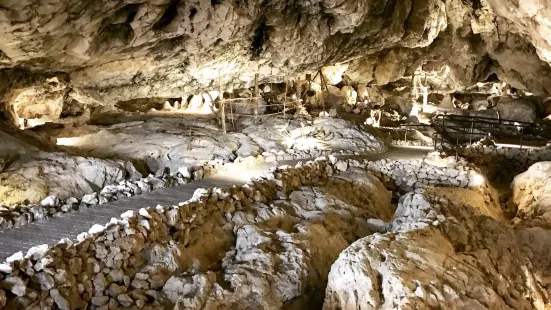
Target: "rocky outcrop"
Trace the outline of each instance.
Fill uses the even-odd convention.
[[[532,123],[536,121],[537,117],[537,108],[535,104],[529,100],[523,99],[501,98],[498,102],[496,108],[498,112],[501,119],[518,121],[523,122]]]
[[[546,228],[551,228],[549,218],[551,215],[551,190],[549,182],[551,175],[551,162],[538,162],[530,167],[527,171],[515,177],[511,185],[513,191],[512,202],[518,210],[514,221],[517,225],[526,226],[540,226]]]
[[[548,272],[540,265],[532,262],[532,256],[526,254],[526,250],[514,231],[494,218],[479,211],[480,205],[466,203],[461,200],[443,198],[437,191],[429,193],[422,190],[403,196],[387,233],[372,235],[356,242],[343,252],[332,267],[327,288],[324,309],[379,309],[426,308],[513,309],[544,309],[549,300],[546,281],[540,281]],[[538,253],[529,251],[535,258]]]
[[[232,161],[237,157],[257,156],[263,154],[267,157],[273,157],[279,154],[309,154],[313,152],[311,157],[318,157],[321,151],[336,153],[342,151],[354,153],[379,153],[385,151],[385,146],[381,139],[368,132],[363,128],[351,122],[335,118],[321,118],[310,120],[298,118],[292,119],[274,116],[257,124],[249,117],[235,120],[235,131],[223,134],[217,125],[195,117],[177,118],[166,118],[158,117],[108,126],[83,126],[77,130],[70,128],[55,131],[51,134],[57,136],[58,145],[64,145],[67,150],[77,155],[104,158],[116,158],[133,161],[142,172],[150,172],[154,174],[161,174],[167,169],[175,173],[179,167],[200,165],[207,161],[217,159],[226,162]]]
[[[181,167],[193,169],[210,161],[225,163],[244,158],[260,156],[268,160],[285,159],[312,158],[322,155],[343,152],[349,154],[380,153],[386,149],[383,141],[355,124],[340,119],[322,118],[313,120],[272,117],[257,125],[249,118],[239,121],[235,125],[245,127],[242,131],[222,134],[219,127],[196,117],[180,118],[147,118],[143,121],[130,121],[120,116],[123,123],[107,126],[95,125],[52,130],[51,135],[56,138],[57,145],[72,155],[59,152],[47,152],[0,131],[0,143],[6,146],[0,151],[0,204],[8,206],[25,202],[36,204],[51,194],[62,200],[75,197],[78,201],[85,195],[100,192],[107,187],[131,179],[135,181],[142,176],[159,180],[145,183],[182,184],[183,180],[175,177]],[[109,123],[110,118],[106,116],[102,121]]]
[[[80,197],[97,189],[124,179],[127,171],[126,167],[131,167],[132,165],[123,161],[105,160],[94,158],[71,156],[61,153],[48,153],[10,136],[0,131],[0,141],[4,147],[0,151],[0,157],[4,158],[0,172],[0,202],[9,205],[26,201],[32,203],[37,203],[49,195],[55,195],[63,199],[71,197]]]
[[[307,305],[321,305],[327,275],[331,265],[341,251],[351,242],[361,236],[371,232],[365,220],[372,217],[391,219],[390,194],[378,179],[362,170],[352,169],[330,178],[327,182],[313,187],[303,187],[289,193],[288,198],[276,201],[273,205],[254,204],[231,215],[236,238],[235,245],[229,250],[221,261],[222,270],[218,273],[209,272],[197,274],[192,272],[169,280],[163,290],[178,309],[243,307],[243,305],[255,305],[263,309],[288,307],[301,308]],[[220,286],[221,277],[229,287]]]
[[[502,220],[503,216],[499,202],[498,194],[482,174],[478,168],[461,158],[449,157],[441,156],[439,152],[429,153],[425,159],[397,160],[385,159],[373,162],[369,162],[365,167],[369,170],[378,173],[389,187],[395,188],[398,193],[405,194],[417,189],[428,188],[438,187],[440,195],[451,200],[463,199],[464,195],[473,199],[468,203],[474,203],[479,206],[479,209],[482,213],[493,217]],[[480,195],[472,195],[471,192],[476,192]]]

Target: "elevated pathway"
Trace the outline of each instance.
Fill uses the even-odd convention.
[[[142,208],[153,207],[160,205],[174,205],[191,199],[196,189],[216,187],[225,188],[244,185],[252,178],[261,176],[265,170],[278,165],[293,165],[300,161],[304,162],[307,160],[295,160],[260,164],[255,166],[227,171],[216,176],[175,187],[162,189],[104,204],[94,206],[74,212],[65,213],[58,217],[39,220],[19,228],[8,229],[0,233],[0,261],[4,261],[8,257],[17,252],[21,251],[25,254],[32,247],[44,244],[53,245],[64,238],[75,240],[77,235],[88,230],[95,224],[105,224],[113,218],[118,218],[123,213],[129,210],[138,210]],[[395,147],[390,149],[388,153],[356,156],[336,156],[343,159],[353,158],[358,159],[379,160],[384,158],[397,159],[406,159],[419,158],[427,154],[433,148],[415,147]]]

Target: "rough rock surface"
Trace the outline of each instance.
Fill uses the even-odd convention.
[[[224,162],[233,161],[237,156],[244,157],[261,155],[274,156],[282,152],[305,152],[327,150],[334,152],[345,151],[361,153],[379,153],[385,151],[385,145],[380,139],[354,123],[334,118],[317,119],[310,121],[303,119],[291,119],[280,117],[270,117],[257,124],[250,119],[243,120],[236,124],[240,128],[226,134],[222,134],[219,126],[206,119],[199,119],[195,117],[180,118],[176,117],[158,117],[139,121],[127,122],[109,126],[86,126],[75,129],[69,128],[55,133],[59,144],[67,146],[67,150],[77,155],[104,158],[117,158],[131,161],[143,172],[150,172],[156,174],[168,168],[172,172],[176,172],[178,168],[199,165],[209,160],[219,159]]]
[[[533,226],[540,226],[548,228],[551,221],[551,184],[549,180],[551,176],[551,162],[540,162],[533,165],[525,172],[515,177],[511,185],[513,192],[512,201],[517,208],[517,216],[514,223],[519,224]]]
[[[519,99],[501,98],[498,103],[496,109],[498,111],[500,119],[512,120],[530,123],[533,123],[537,118],[537,111],[536,107],[532,101],[524,99]]]
[[[71,197],[80,197],[110,184],[123,180],[126,175],[125,162],[84,157],[70,156],[63,153],[54,153],[44,152],[35,147],[4,133],[0,131],[0,142],[2,146],[0,153],[2,160],[0,172],[0,201],[4,204],[11,204],[20,203],[26,200],[32,203],[37,203],[49,195],[55,195],[63,199]]]
[[[160,206],[127,213],[105,225],[95,225],[89,231],[78,236],[78,244],[65,240],[51,248],[39,247],[11,256],[1,267],[0,289],[6,291],[7,307],[31,309],[50,307],[70,308],[133,307],[151,309],[174,306],[174,309],[265,308],[290,308],[301,309],[314,306],[329,309],[415,308],[544,309],[549,303],[549,248],[551,236],[543,227],[512,228],[502,221],[500,212],[488,197],[483,180],[471,179],[465,188],[443,184],[445,180],[462,177],[458,167],[466,163],[448,158],[439,158],[434,154],[422,165],[407,164],[412,173],[419,174],[431,165],[442,184],[420,188],[402,195],[395,211],[391,205],[391,194],[383,185],[391,180],[384,172],[371,172],[376,165],[353,160],[339,161],[334,157],[291,168],[283,166],[271,169],[262,177],[243,186],[226,189],[198,189],[191,200],[176,206]]]
[[[139,1],[69,2],[40,0],[36,1],[3,1],[0,13],[0,79],[10,81],[0,87],[0,99],[8,110],[37,114],[38,118],[56,116],[59,110],[46,108],[77,102],[84,106],[113,105],[118,102],[138,98],[179,98],[216,88],[220,76],[223,84],[250,86],[257,72],[263,81],[284,80],[295,75],[318,70],[323,66],[346,62],[351,76],[358,68],[363,81],[384,84],[409,75],[422,63],[428,71],[438,73],[432,84],[443,88],[456,89],[483,79],[493,72],[516,87],[527,88],[537,94],[549,94],[550,44],[547,39],[549,11],[548,3],[540,1],[508,1],[411,0],[398,2],[384,1],[331,0],[310,2],[276,1]],[[41,88],[51,78],[57,78],[60,86],[53,89]],[[18,105],[20,98],[27,98],[28,107]]]
[[[164,286],[164,291],[172,301],[176,303],[178,309],[204,308],[211,309],[222,307],[241,307],[245,304],[265,309],[286,307],[297,308],[316,304],[321,305],[327,274],[331,265],[341,251],[354,240],[371,232],[365,220],[372,217],[390,220],[391,216],[390,194],[376,177],[362,170],[351,170],[315,187],[304,187],[290,193],[287,200],[279,200],[270,205],[254,204],[234,214],[231,220],[236,239],[234,244],[221,261],[221,269],[218,273],[210,272],[197,274],[193,272],[174,278]],[[223,279],[229,287],[225,288],[218,283]],[[180,282],[182,289],[174,289]]]
[[[442,308],[488,309],[544,309],[549,302],[547,281],[540,281],[548,272],[539,265],[532,263],[532,256],[526,254],[523,244],[512,229],[497,220],[482,213],[477,206],[444,198],[436,192],[428,193],[422,189],[402,197],[394,218],[386,233],[372,235],[356,242],[343,252],[332,267],[327,288],[324,309],[381,309]]]
[[[391,187],[396,188],[398,193],[405,194],[416,189],[436,187],[442,187],[440,194],[451,200],[463,200],[463,194],[471,190],[476,192],[480,195],[466,195],[472,199],[468,203],[475,203],[479,206],[479,210],[485,214],[500,219],[504,219],[499,202],[498,194],[481,173],[479,169],[461,158],[457,159],[453,156],[443,157],[437,152],[434,153],[428,154],[426,158],[417,160],[391,160],[385,159],[374,162],[369,162],[366,166],[367,169],[381,174],[385,182]]]

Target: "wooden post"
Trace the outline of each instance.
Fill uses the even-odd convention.
[[[286,103],[287,97],[288,85],[288,81],[285,81],[285,89],[283,105],[283,116],[287,115],[286,114]]]
[[[297,97],[297,101],[298,105],[300,104],[301,96],[301,92],[300,92],[298,80],[295,80],[294,82],[296,97]]]
[[[320,76],[322,84],[322,91],[324,87],[325,89],[325,95],[323,99],[323,110],[325,113],[325,100],[326,98],[330,98],[330,94],[328,88],[327,83],[326,83],[324,75],[323,75],[320,70]],[[332,106],[333,106],[332,102],[331,105]]]
[[[257,119],[258,115],[258,111],[260,104],[260,97],[259,92],[258,79],[259,75],[257,72],[255,75],[255,92],[256,102],[254,110],[254,116],[255,120]]]
[[[224,91],[222,87],[222,84],[220,76],[219,78],[219,89],[220,109],[220,113],[222,128],[222,130],[224,134],[227,133],[226,122],[225,108]]]

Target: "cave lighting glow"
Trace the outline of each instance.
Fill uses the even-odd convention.
[[[476,173],[471,180],[472,187],[473,186],[481,186],[485,184],[486,182],[484,177],[480,174]]]
[[[318,93],[321,93],[322,89],[321,85],[320,85],[316,83],[312,82],[310,84],[310,89]]]
[[[77,146],[81,145],[84,139],[85,138],[79,137],[69,137],[67,138],[57,138],[56,145],[61,146]]]

